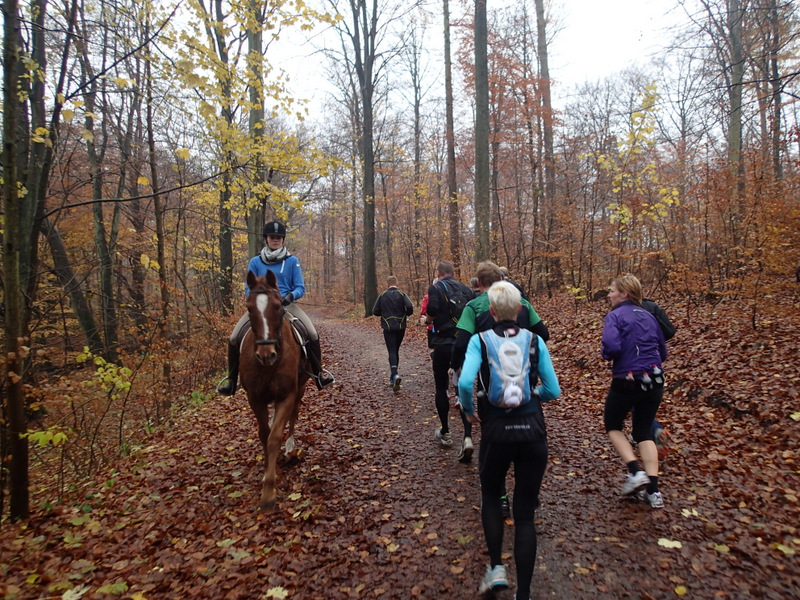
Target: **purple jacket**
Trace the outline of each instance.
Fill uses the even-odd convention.
[[[614,378],[625,378],[631,370],[638,379],[643,371],[651,369],[655,365],[661,367],[662,362],[668,357],[664,335],[655,317],[646,310],[629,301],[623,301],[608,313],[605,317],[602,339],[602,357],[608,360],[613,360],[612,369]]]

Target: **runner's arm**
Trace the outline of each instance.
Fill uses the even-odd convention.
[[[473,386],[482,362],[480,336],[476,334],[471,336],[467,349],[466,356],[463,363],[458,385],[459,402],[464,413],[468,417],[475,413],[475,407],[473,401]]]
[[[559,383],[545,341],[538,337],[539,354],[538,369],[538,373],[541,384],[535,388],[540,400],[546,402],[558,398],[561,392]]]
[[[451,358],[451,368],[456,371],[462,367],[471,335],[476,331],[476,320],[474,307],[467,303],[456,327],[455,338]]]
[[[530,303],[526,300],[521,303],[526,310],[527,308],[528,320],[527,329],[536,334],[546,342],[549,341],[550,334],[548,329],[541,318]]]
[[[380,294],[376,300],[372,310],[372,315],[375,316],[381,316],[381,298],[384,294]]]
[[[549,331],[547,327],[541,319],[540,321],[528,329],[538,335],[544,342],[548,341],[550,336]]]

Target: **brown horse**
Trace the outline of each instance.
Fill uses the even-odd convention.
[[[295,336],[292,325],[286,318],[275,274],[268,270],[265,277],[258,277],[249,271],[246,280],[250,291],[246,304],[249,315],[251,328],[242,340],[239,372],[242,386],[246,391],[249,404],[258,422],[259,437],[263,448],[265,469],[260,500],[260,509],[272,509],[276,503],[276,465],[285,427],[289,423],[289,436],[286,442],[286,454],[291,453],[295,445],[293,433],[306,383],[310,378],[308,361]],[[274,415],[270,424],[268,405],[273,405]]]

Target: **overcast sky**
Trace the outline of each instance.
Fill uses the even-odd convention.
[[[554,15],[561,25],[561,30],[556,32],[550,46],[550,62],[551,76],[564,94],[571,87],[588,81],[594,81],[616,73],[633,64],[647,64],[650,55],[669,40],[664,31],[667,26],[685,18],[683,10],[677,7],[677,0],[558,0],[553,9]]]
[[[551,43],[549,48],[550,74],[554,81],[553,102],[558,107],[573,88],[587,81],[595,81],[614,74],[633,64],[646,64],[651,54],[669,40],[664,29],[679,20],[685,21],[686,17],[677,0],[555,0],[551,8]],[[326,82],[327,70],[324,59],[319,55],[313,55],[313,45],[293,43],[298,38],[288,33],[279,48],[284,57],[278,63],[287,70],[292,80],[290,87],[298,96],[316,99],[311,103],[318,106],[331,84]],[[435,36],[434,29],[439,24],[434,20],[429,29],[429,35]],[[505,2],[518,3],[518,0],[489,0],[498,4]],[[433,36],[428,41],[435,44],[439,39]],[[431,12],[436,12],[436,5],[430,5]],[[451,12],[456,9],[451,1]],[[318,37],[314,43],[321,43]]]

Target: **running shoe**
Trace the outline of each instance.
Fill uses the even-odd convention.
[[[479,593],[484,594],[488,592],[498,592],[509,588],[505,565],[498,565],[494,567],[488,566],[486,573],[479,586]]]
[[[465,464],[471,462],[474,449],[473,443],[471,437],[465,437],[462,443],[460,451],[458,457],[458,461]]]
[[[651,507],[655,509],[659,509],[664,507],[664,502],[662,494],[658,491],[651,494],[645,491],[643,498]]]
[[[449,447],[453,444],[450,432],[442,434],[441,427],[437,427],[435,431],[435,437],[438,442],[444,447]]]
[[[648,484],[650,480],[645,471],[639,471],[633,475],[629,473],[626,477],[626,480],[623,485],[622,490],[622,495],[629,495],[633,494],[640,489]]]

